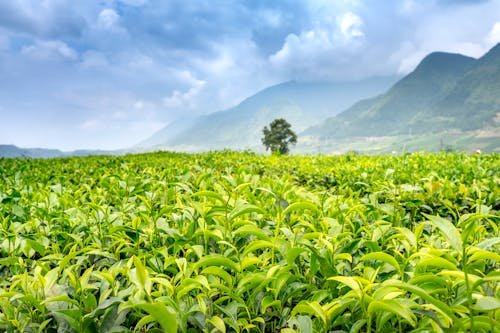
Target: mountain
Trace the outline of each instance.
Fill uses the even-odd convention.
[[[4,157],[13,158],[18,157],[41,158],[47,158],[60,157],[65,155],[62,151],[54,149],[30,148],[20,148],[14,145],[0,145],[0,157]]]
[[[226,110],[217,112],[180,122],[175,122],[167,126],[139,145],[143,147],[154,147],[190,151],[231,148],[232,149],[242,149],[260,147],[263,127],[269,124],[273,119],[281,117],[285,118],[296,132],[301,131],[329,116],[334,115],[351,105],[357,100],[378,94],[389,88],[396,81],[398,77],[382,77],[368,79],[356,82],[288,82],[269,87],[246,99],[236,106]]]
[[[472,130],[487,127],[496,122],[496,126],[500,126],[500,42],[485,55],[477,60],[473,68],[465,73],[463,77],[449,94],[435,105],[431,112],[445,119],[441,123],[441,128],[445,126],[457,128],[464,130]]]
[[[14,145],[4,145],[0,144],[0,158],[16,158],[20,157],[29,158],[48,158],[65,157],[78,156],[101,155],[118,155],[123,154],[129,152],[124,150],[106,151],[102,150],[77,150],[68,152],[64,152],[56,149],[32,148],[21,148]]]
[[[500,110],[500,43],[481,58],[476,59],[457,54],[435,52],[424,58],[414,71],[403,78],[384,94],[373,98],[362,100],[343,112],[324,121],[321,125],[309,128],[303,132],[301,136],[323,140],[330,140],[351,137],[375,137],[405,135],[422,135],[446,132],[460,132],[488,130],[498,133]]]
[[[196,123],[199,119],[196,117],[184,117],[176,120],[170,123],[164,127],[160,130],[154,133],[152,136],[136,145],[137,148],[146,147],[152,147],[166,142],[170,142],[171,140],[175,140],[176,136],[180,135],[187,130]]]

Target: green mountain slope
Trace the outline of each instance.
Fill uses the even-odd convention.
[[[478,60],[458,54],[440,53],[432,53],[423,60],[414,71],[399,81],[386,93],[377,97],[361,101],[345,111],[327,120],[319,126],[310,128],[303,132],[304,136],[326,139],[357,137],[434,134],[446,131],[467,131],[494,128],[498,125],[498,116],[500,109],[500,43]]]
[[[465,130],[471,130],[490,127],[494,125],[496,120],[496,126],[500,125],[498,117],[500,114],[500,43],[476,62],[474,67],[466,73],[449,94],[435,105],[431,113],[440,116],[443,120],[432,127],[439,129],[450,127]]]
[[[170,149],[190,151],[228,148],[235,149],[255,148],[261,146],[262,128],[275,118],[284,117],[292,124],[292,128],[296,131],[301,131],[312,125],[319,123],[320,121],[345,109],[360,99],[378,94],[389,88],[397,79],[397,77],[382,77],[369,79],[357,82],[345,82],[329,83],[317,82],[313,83],[287,82],[266,89],[248,98],[235,107],[222,111],[202,116],[196,119],[181,123],[175,122],[167,126],[145,141],[139,146],[153,146]]]

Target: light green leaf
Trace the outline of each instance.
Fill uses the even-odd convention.
[[[283,333],[304,333],[313,332],[313,324],[310,316],[303,315],[299,315],[294,318],[289,319],[288,324],[288,326],[293,327],[297,327],[297,330],[289,329],[285,329],[280,332]]]
[[[242,254],[244,256],[245,256],[249,253],[253,253],[255,251],[259,249],[267,249],[276,248],[276,247],[273,243],[269,241],[259,240],[254,240],[246,246]]]
[[[138,257],[134,256],[133,258],[135,269],[135,274],[133,274],[133,278],[138,285],[144,289],[144,291],[148,292],[149,294],[150,289],[150,285],[149,276],[147,270]],[[133,269],[131,272],[134,273]]]
[[[495,245],[500,243],[500,237],[492,237],[494,238],[489,238],[483,241],[475,246],[481,249],[486,250]]]
[[[374,252],[366,254],[359,260],[378,260],[386,263],[390,265],[395,268],[399,273],[400,271],[400,267],[398,263],[394,257],[386,253],[382,252]]]
[[[292,212],[304,210],[310,210],[315,213],[319,210],[316,204],[313,203],[309,201],[303,201],[299,202],[295,202],[291,204],[283,211],[283,215],[285,215]]]
[[[221,202],[221,203],[225,203],[225,201],[222,196],[218,193],[212,191],[204,190],[205,191],[200,191],[195,193],[190,196],[193,197],[206,197],[214,199]]]
[[[42,256],[44,256],[46,252],[46,246],[41,243],[35,240],[30,239],[26,239],[26,241],[29,245],[34,250]]]
[[[236,272],[239,272],[239,269],[236,263],[224,256],[219,254],[212,254],[202,257],[194,266],[195,271],[201,267],[218,266],[220,266],[225,267]]]
[[[341,276],[335,276],[327,279],[327,280],[331,280],[339,282],[347,286],[353,290],[360,291],[361,291],[363,287],[364,286],[362,285],[370,282],[366,280],[359,277]]]
[[[142,328],[143,327],[150,323],[154,322],[155,320],[155,318],[151,315],[147,315],[143,317],[137,322],[135,330],[138,331],[140,331]]]
[[[416,271],[421,269],[424,270],[429,266],[435,267],[438,268],[451,270],[455,270],[457,269],[456,265],[445,259],[441,257],[434,256],[430,257],[424,258],[417,262],[415,269]]]
[[[224,322],[221,318],[217,316],[213,316],[213,317],[209,319],[209,322],[213,324],[216,329],[221,332],[224,333],[226,332],[226,327]]]
[[[82,331],[81,330],[80,323],[81,323],[82,315],[80,310],[76,309],[61,309],[59,310],[55,310],[54,313],[55,316],[61,318],[67,322],[72,328],[78,332]]]
[[[462,239],[459,231],[450,221],[439,216],[430,215],[423,213],[424,216],[436,227],[441,231],[443,235],[447,240],[450,245],[458,252],[462,253]]]
[[[392,283],[389,283],[385,286],[393,286],[405,290],[414,294],[420,297],[442,311],[449,319],[452,323],[456,319],[455,315],[449,306],[445,303],[433,297],[425,290],[419,287],[412,285],[408,283],[400,282],[396,282]]]
[[[221,267],[215,266],[209,266],[202,270],[201,274],[206,275],[214,275],[219,277],[224,281],[226,285],[231,286],[233,285],[233,280],[231,275],[223,269]]]
[[[11,209],[13,215],[14,214],[16,216],[21,218],[24,217],[25,213],[24,209],[21,207],[17,205],[13,205]]]
[[[472,263],[476,261],[492,260],[493,261],[500,262],[500,255],[494,252],[484,250],[476,248],[471,250],[472,254],[469,258],[469,262]]]
[[[361,329],[362,327],[366,325],[367,321],[366,319],[359,319],[353,324],[349,332],[350,333],[358,333]]]
[[[315,301],[300,301],[294,308],[292,312],[292,316],[294,316],[299,313],[306,313],[310,315],[316,316],[322,320],[325,325],[326,323],[326,318],[325,313],[323,309],[319,303]]]
[[[281,301],[279,300],[275,300],[272,296],[268,295],[264,297],[261,302],[261,313],[264,314],[267,312],[268,308],[273,308],[271,307],[276,306],[280,307],[281,303]]]
[[[292,265],[297,257],[303,252],[307,252],[307,249],[302,247],[295,247],[287,250],[286,256],[287,262],[290,265]]]
[[[254,205],[248,204],[249,203],[245,203],[235,207],[229,214],[228,219],[231,221],[240,216],[247,214],[253,213],[257,213],[261,214],[265,213],[262,209]]]
[[[386,299],[384,300],[379,300],[373,301],[369,304],[368,309],[368,313],[375,313],[379,314],[385,311],[387,311],[397,315],[407,320],[412,326],[416,326],[416,318],[409,308],[403,306],[397,300],[391,299]]]
[[[500,300],[494,297],[489,296],[485,296],[478,299],[476,305],[475,303],[474,309],[480,311],[490,311],[495,310],[500,308]]]
[[[166,333],[176,333],[178,328],[177,319],[175,313],[163,303],[144,303],[135,305],[135,307],[141,309],[145,311],[150,315],[159,323]]]
[[[269,241],[270,239],[269,235],[265,233],[262,229],[258,228],[256,225],[248,224],[247,224],[242,226],[233,232],[235,236],[236,235],[245,235],[243,236],[251,235],[255,236],[259,239]]]

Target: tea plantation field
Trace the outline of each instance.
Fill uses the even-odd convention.
[[[249,153],[217,152],[194,155],[169,153],[56,159],[0,159],[0,332],[427,332],[500,332],[500,155],[434,154],[419,153],[396,156],[262,156]]]

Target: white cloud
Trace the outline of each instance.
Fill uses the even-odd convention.
[[[144,109],[145,105],[145,103],[143,101],[140,100],[136,101],[133,105],[134,109],[140,110]]]
[[[496,22],[493,26],[487,37],[487,41],[491,46],[495,45],[500,42],[500,22]]]
[[[191,59],[188,65],[193,71],[199,79],[205,81],[206,83],[198,95],[197,105],[204,108],[199,108],[201,112],[206,113],[221,110],[235,105],[240,102],[245,98],[263,88],[281,81],[272,74],[268,61],[259,51],[258,45],[249,38],[240,38],[238,39],[227,39],[220,42],[211,44],[210,55]]]
[[[126,4],[126,5],[138,7],[145,5],[147,2],[148,4],[148,0],[119,0],[119,2]]]
[[[164,122],[153,121],[149,120],[144,120],[146,121],[133,121],[127,124],[127,128],[132,132],[139,134],[135,142],[136,144],[139,140],[140,139],[144,139],[162,128],[166,125]]]
[[[362,30],[363,22],[361,18],[357,15],[351,12],[348,12],[341,16],[339,22],[340,28],[345,38],[350,38],[363,37],[364,35]]]
[[[352,59],[352,53],[360,52],[364,44],[364,33],[362,29],[363,22],[359,16],[351,12],[346,12],[338,17],[334,20],[330,18],[316,24],[313,29],[303,31],[299,34],[289,34],[286,38],[282,48],[274,54],[269,57],[269,62],[273,68],[286,77],[290,77],[301,80],[314,80],[337,79],[340,72],[337,68],[350,59]]]
[[[171,95],[163,99],[163,105],[169,109],[173,109],[186,108],[191,109],[195,108],[196,104],[196,100],[195,99],[200,92],[203,88],[205,86],[206,82],[202,80],[196,80],[192,82],[193,86],[186,91],[182,92],[178,90],[174,90]]]
[[[89,119],[80,124],[78,127],[79,128],[83,130],[89,131],[93,131],[102,130],[106,128],[105,124],[99,119]]]
[[[278,27],[282,24],[283,18],[281,13],[275,10],[265,9],[267,10],[261,10],[258,15],[260,19],[263,23],[269,27],[273,27],[274,28]]]
[[[120,17],[113,9],[108,8],[103,10],[99,13],[98,20],[98,26],[103,29],[106,29],[111,30],[116,26],[118,22]]]
[[[33,45],[26,46],[21,49],[21,53],[32,58],[50,60],[55,59],[78,60],[78,53],[73,49],[68,46],[65,42],[58,40],[41,41],[37,40]]]
[[[129,117],[127,113],[123,111],[115,111],[111,116],[112,119],[115,120],[125,120]]]
[[[102,68],[110,65],[105,55],[99,52],[90,50],[84,53],[82,56],[81,66],[85,69],[96,68]]]

